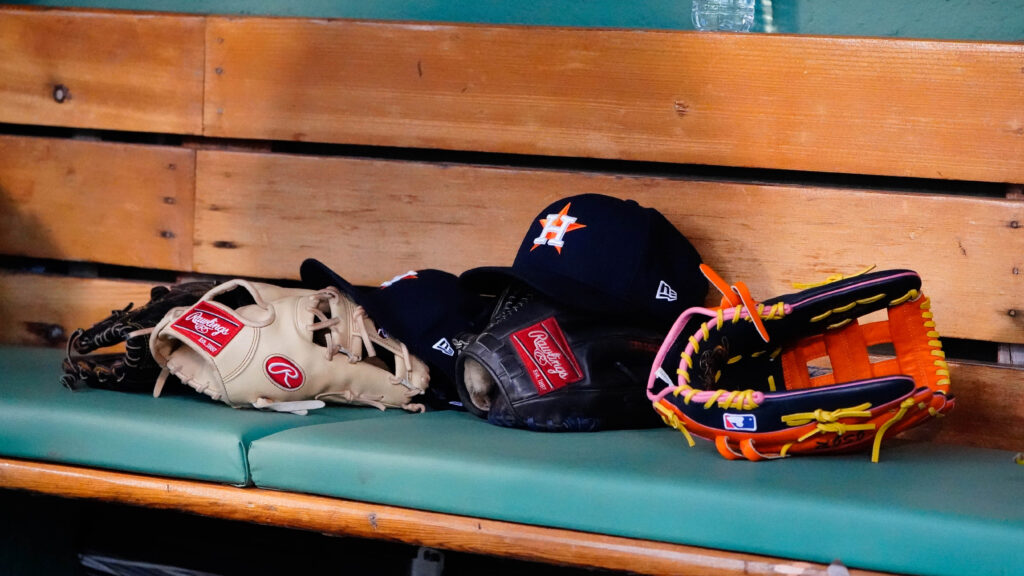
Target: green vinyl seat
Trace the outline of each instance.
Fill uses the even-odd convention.
[[[1018,574],[1024,562],[1024,473],[1008,452],[895,440],[886,442],[877,465],[864,453],[816,458],[807,457],[768,462],[726,461],[708,441],[689,449],[682,435],[671,429],[577,433],[545,433],[499,428],[462,412],[435,412],[396,419],[377,419],[295,428],[259,438],[250,446],[250,465],[255,486],[454,514],[829,563],[838,558],[848,566],[885,571],[956,576]]]
[[[338,406],[312,411],[307,416],[235,409],[183,388],[181,394],[154,398],[150,395],[91,389],[69,391],[60,385],[62,351],[57,350],[21,347],[0,347],[0,456],[110,469],[154,475],[245,485],[250,481],[246,452],[249,444],[257,438],[291,428],[366,418],[399,415],[397,411],[382,412],[372,408]]]

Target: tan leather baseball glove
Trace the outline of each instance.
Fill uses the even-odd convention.
[[[194,389],[233,407],[248,407],[305,414],[307,410],[321,407],[328,402],[423,412],[425,406],[413,400],[429,387],[428,366],[411,354],[403,343],[380,333],[365,311],[333,287],[316,290],[283,287],[235,278],[208,291],[194,306],[171,309],[156,327],[148,341],[153,357],[163,369],[153,394],[158,397],[167,374],[172,374]]]

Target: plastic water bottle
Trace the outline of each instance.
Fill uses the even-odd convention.
[[[755,0],[692,0],[692,20],[696,30],[743,31],[749,31],[754,21]]]

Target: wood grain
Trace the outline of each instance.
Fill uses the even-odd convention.
[[[1024,367],[1014,367],[1003,365],[982,365],[955,362],[951,364],[951,390],[958,401],[955,409],[945,418],[928,427],[923,433],[925,437],[937,442],[1015,451],[1024,451]]]
[[[1000,342],[1024,342],[1024,314],[1008,312],[1024,310],[1024,276],[1013,271],[1023,267],[1024,229],[1011,227],[1011,221],[1024,222],[1024,202],[999,199],[792,186],[777,186],[599,174],[336,158],[198,151],[195,268],[200,272],[274,278],[297,278],[302,258],[318,257],[353,283],[373,285],[411,269],[436,268],[456,273],[478,266],[511,264],[519,245],[538,213],[550,203],[569,195],[591,191],[635,200],[659,209],[692,241],[707,262],[729,281],[744,280],[760,300],[794,291],[791,282],[819,281],[834,273],[854,274],[873,264],[880,269],[911,268],[921,273],[942,335]]]
[[[655,31],[394,23],[276,18],[209,18],[207,32],[205,134],[218,136],[469,150],[969,180],[1024,182],[1024,44]]]
[[[391,540],[443,549],[567,565],[586,566],[644,574],[695,576],[712,573],[721,576],[757,575],[826,576],[826,567],[818,564],[665,543],[481,519],[307,495],[129,474],[11,459],[0,459],[0,487],[32,491],[71,498],[86,498],[153,508],[178,510],[201,515],[346,536]],[[850,574],[866,576],[879,573],[851,569]]]
[[[0,6],[0,122],[136,131],[197,134],[202,131],[204,26],[203,17],[69,10],[42,10],[20,7]],[[63,102],[55,100],[55,87],[65,86]]]
[[[0,253],[14,255],[188,271],[192,265],[194,152],[177,148],[0,135]]]
[[[140,306],[149,300],[150,288],[157,283],[137,281],[71,277],[0,271],[0,331],[3,344],[64,347],[72,331],[90,326],[109,315],[113,309],[121,309],[130,303]]]

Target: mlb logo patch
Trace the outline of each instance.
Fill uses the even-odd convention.
[[[723,413],[723,425],[726,430],[743,431],[751,432],[757,430],[756,417],[752,414],[737,414]]]

